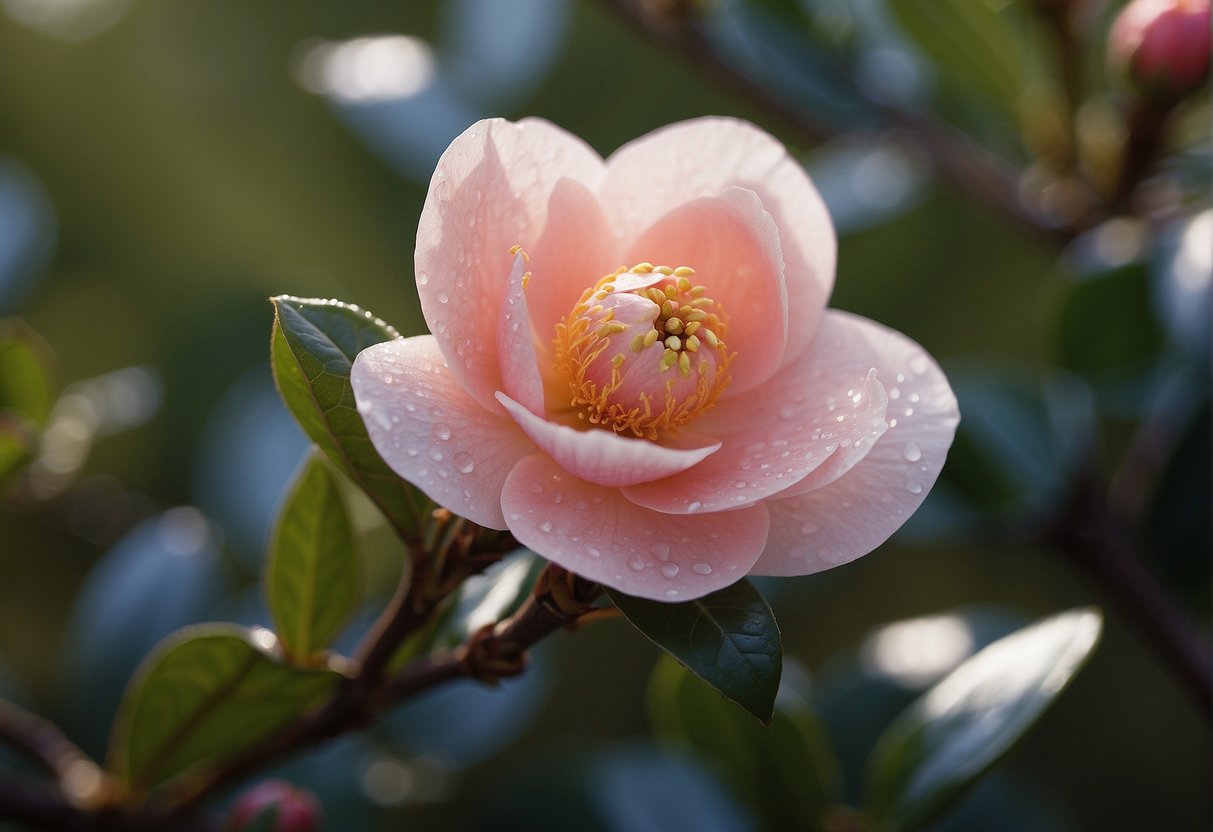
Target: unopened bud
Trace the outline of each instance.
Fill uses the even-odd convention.
[[[234,805],[225,827],[226,832],[243,832],[251,828],[269,813],[274,812],[274,819],[269,828],[270,832],[316,832],[323,827],[323,813],[318,801],[311,792],[294,786],[283,780],[273,779],[261,782],[243,794]]]
[[[1114,76],[1124,80],[1143,97],[1164,105],[1173,104],[1201,87],[1208,77],[1210,65],[1210,0],[1133,0],[1119,14],[1110,30],[1108,50],[1109,66]]]

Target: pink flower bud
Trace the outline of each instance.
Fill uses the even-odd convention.
[[[1112,26],[1109,37],[1109,65],[1114,75],[1124,79],[1140,94],[1159,103],[1173,103],[1199,88],[1208,77],[1210,62],[1210,0],[1133,0],[1121,12]]]
[[[230,832],[243,832],[270,811],[277,811],[271,832],[317,832],[323,826],[323,813],[319,803],[312,793],[282,780],[274,779],[261,782],[243,794],[236,802],[229,817],[226,829]]]

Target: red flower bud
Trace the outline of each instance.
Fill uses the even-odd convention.
[[[1210,64],[1210,0],[1133,0],[1121,12],[1110,30],[1108,50],[1110,68],[1114,75],[1126,80],[1142,96],[1163,104],[1172,104],[1199,88],[1207,80]]]
[[[276,817],[271,828],[272,832],[317,832],[323,826],[323,813],[319,803],[312,793],[282,780],[275,779],[261,782],[243,794],[236,802],[228,819],[226,830],[230,832],[243,832],[270,811],[276,811]]]

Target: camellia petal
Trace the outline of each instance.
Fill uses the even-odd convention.
[[[534,452],[534,447],[508,417],[491,414],[470,397],[451,372],[433,336],[420,336],[375,345],[358,354],[351,370],[351,384],[372,443],[388,465],[402,477],[416,485],[434,501],[479,524],[500,530],[506,527],[501,508],[501,489],[508,473],[520,458]]]
[[[847,458],[861,458],[873,448],[873,441],[886,431],[887,393],[875,375],[856,363],[834,364],[835,356],[808,349],[761,388],[761,404],[745,397],[727,399],[695,423],[695,429],[722,439],[723,448],[690,471],[656,482],[630,487],[624,491],[629,499],[656,510],[677,514],[721,511],[772,497],[795,485],[840,452]]]
[[[497,330],[497,347],[500,359],[500,369],[503,387],[506,392],[536,415],[543,416],[545,412],[544,403],[543,379],[540,373],[525,290],[527,280],[525,255],[520,250],[515,256],[514,265],[510,275]]]
[[[766,508],[760,504],[716,516],[709,526],[697,518],[667,516],[636,505],[623,498],[619,491],[580,480],[540,453],[521,460],[508,477],[502,499],[508,526],[517,539],[543,556],[588,579],[598,581],[630,595],[662,601],[682,601],[699,597],[735,582],[749,571],[765,542],[768,523]]]
[[[495,391],[503,389],[499,366],[492,344],[507,287],[508,253],[513,246],[527,247],[537,241],[546,223],[550,197],[560,178],[575,177],[594,187],[602,176],[604,162],[582,141],[542,120],[527,120],[514,124],[499,120],[477,122],[454,141],[438,162],[420,219],[415,257],[417,285],[424,316],[454,375],[483,406],[496,411]]]
[[[689,469],[719,449],[721,442],[708,443],[702,447],[682,448],[663,447],[647,440],[625,437],[605,430],[580,430],[541,419],[504,394],[498,393],[498,399],[527,435],[563,468],[579,478],[598,485],[619,487],[659,479]]]
[[[732,371],[733,379],[726,396],[739,394],[766,381],[779,365],[784,354],[789,319],[787,291],[778,229],[754,192],[739,188],[729,188],[716,197],[693,199],[660,218],[630,248],[629,261],[647,260],[694,268],[693,282],[703,285],[722,311],[728,327],[725,337],[729,351],[737,354]]]
[[[773,523],[766,550],[754,570],[755,574],[804,575],[845,563],[867,553],[885,541],[918,508],[939,475],[959,421],[956,400],[940,368],[920,346],[899,333],[859,317],[833,311],[828,314],[839,337],[834,344],[822,344],[822,349],[840,348],[839,361],[857,344],[866,344],[867,357],[887,381],[889,428],[868,455],[848,472],[820,488],[797,496],[767,501]]]
[[[709,117],[667,126],[623,146],[607,160],[608,170],[599,192],[608,216],[624,239],[634,238],[668,212],[696,197],[715,196],[734,185],[755,192],[779,229],[787,277],[787,290],[791,320],[785,361],[796,357],[812,338],[833,287],[837,247],[836,236],[825,204],[802,167],[776,139],[752,125],[735,119]]]

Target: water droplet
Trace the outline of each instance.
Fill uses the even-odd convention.
[[[437,423],[432,426],[431,432],[433,437],[441,441],[449,440],[451,433],[450,427],[444,423]]]
[[[909,368],[912,372],[920,374],[925,372],[928,367],[927,359],[920,355],[914,357],[909,363]]]
[[[712,566],[705,561],[697,560],[692,564],[692,571],[700,575],[706,575],[711,574],[713,570]]]
[[[662,566],[661,571],[663,575],[668,579],[672,579],[676,577],[680,570],[677,564],[671,563],[667,563]]]
[[[734,482],[734,487],[738,489],[742,489],[746,487],[747,483],[743,480],[738,480]]]
[[[417,273],[416,280],[419,286],[423,286],[428,284],[429,280],[428,274],[424,271],[422,271]]]
[[[585,548],[586,553],[593,558],[598,558],[601,556],[601,552],[596,548],[592,546],[587,545]]]
[[[832,549],[829,547],[823,546],[817,549],[816,555],[823,563],[838,563],[841,559],[841,554],[839,550]]]
[[[510,514],[510,518],[512,521],[516,521],[520,519],[521,517],[522,516],[518,513],[514,512]]]
[[[419,452],[417,448],[413,447],[406,448],[406,454],[410,457],[416,457]]]
[[[779,416],[784,419],[791,419],[795,412],[795,408],[790,404],[785,404],[779,408]]]
[[[915,481],[911,481],[907,483],[906,487],[909,492],[913,494],[917,494],[921,493],[923,489],[921,484]]]
[[[804,548],[800,546],[794,546],[789,551],[789,557],[795,560],[802,559],[806,553]]]
[[[657,557],[662,560],[666,560],[669,556],[670,548],[666,543],[656,543],[651,546],[650,551]]]
[[[628,563],[629,567],[635,571],[642,571],[645,567],[645,562],[639,557],[631,559]]]
[[[904,412],[904,416],[909,417],[913,415],[914,413],[914,409],[912,408],[906,408]]]
[[[692,513],[697,511],[702,507],[702,503],[699,501],[692,501],[687,507],[688,513]]]
[[[665,597],[671,600],[676,600],[679,596],[679,591],[671,589],[665,592]]]
[[[463,474],[469,474],[473,472],[475,465],[474,461],[471,456],[464,452],[457,453],[453,460],[456,470]]]
[[[441,291],[436,294],[436,298],[440,304],[445,304],[449,301],[449,297],[447,293],[443,291]]]
[[[545,533],[549,533],[552,531],[553,525],[550,521],[543,521],[540,525],[539,529]]]
[[[801,525],[800,530],[801,534],[809,535],[813,534],[820,530],[820,526],[812,521],[808,521]]]
[[[922,453],[918,444],[914,442],[908,442],[904,448],[903,453],[904,459],[910,462],[915,462],[921,459]]]
[[[901,392],[899,388],[894,387],[888,390],[888,398],[891,400],[896,400],[900,398]]]

